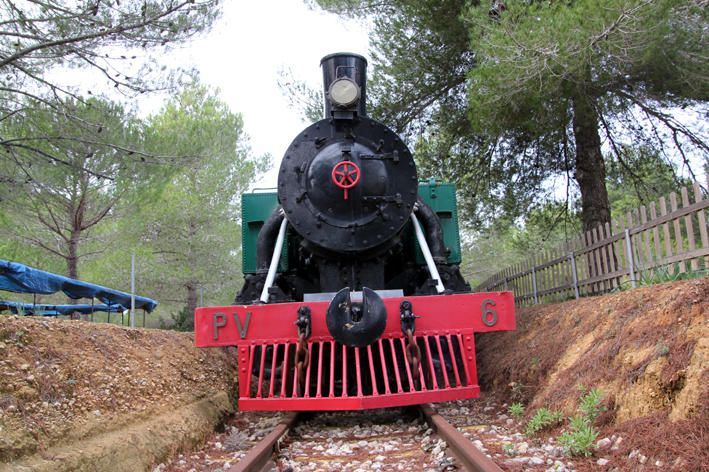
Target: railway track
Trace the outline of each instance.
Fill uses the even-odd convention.
[[[289,413],[283,416],[278,424],[246,453],[237,463],[226,470],[230,472],[273,470],[285,471],[300,470],[473,470],[487,472],[502,471],[493,461],[477,449],[473,443],[428,405],[416,408],[380,410],[363,412],[299,413]]]

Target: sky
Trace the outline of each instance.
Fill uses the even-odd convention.
[[[276,186],[276,170],[285,150],[295,137],[306,125],[297,110],[290,106],[277,84],[281,70],[291,70],[294,78],[305,81],[314,88],[321,88],[322,78],[319,64],[321,57],[334,52],[352,52],[367,56],[368,48],[368,34],[366,26],[359,21],[343,19],[335,15],[318,10],[310,10],[302,0],[275,0],[241,1],[231,0],[223,3],[223,13],[210,32],[170,55],[170,61],[186,67],[193,66],[199,71],[202,82],[220,89],[222,99],[230,106],[231,110],[242,114],[253,151],[257,155],[268,153],[272,154],[272,170],[256,185],[261,186]]]

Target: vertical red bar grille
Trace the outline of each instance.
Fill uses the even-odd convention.
[[[407,358],[406,343],[405,339],[382,339],[365,348],[351,348],[332,341],[307,342],[308,363],[301,373],[296,370],[297,342],[255,345],[239,352],[249,355],[247,363],[250,372],[242,372],[240,382],[246,382],[247,387],[241,391],[242,398],[255,399],[308,399],[381,397],[417,392],[433,392],[475,386],[477,379],[470,376],[475,374],[473,335],[446,334],[442,335],[421,335],[413,337],[422,355],[416,373]]]

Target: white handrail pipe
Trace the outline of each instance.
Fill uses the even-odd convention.
[[[269,290],[273,284],[275,278],[279,260],[280,259],[287,226],[287,220],[284,216],[280,226],[272,257],[266,279],[260,299],[264,303],[268,303],[269,297]]]
[[[431,278],[437,282],[436,289],[438,293],[443,293],[445,289],[442,283],[440,275],[435,265],[431,252],[420,224],[415,214],[413,212],[411,216],[417,239],[427,265]]]

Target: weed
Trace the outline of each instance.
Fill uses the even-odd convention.
[[[557,411],[551,411],[546,408],[539,408],[527,424],[525,432],[526,435],[530,437],[543,430],[554,426],[558,424],[562,421],[563,417],[562,413]]]
[[[517,402],[518,403],[513,403],[508,409],[509,413],[516,418],[521,418],[524,413],[524,407],[521,403]]]
[[[680,272],[678,264],[672,264],[674,265],[657,267],[651,270],[642,271],[640,274],[639,285],[651,285],[682,280],[687,280],[701,277],[706,274],[706,269],[703,270]]]
[[[579,388],[581,395],[578,408],[582,415],[591,423],[606,409],[601,404],[603,397],[601,390],[594,387],[586,393],[584,388],[581,384]]]
[[[510,456],[514,456],[514,452],[515,448],[513,444],[511,443],[507,443],[503,444],[502,449],[504,454]]]
[[[570,430],[561,434],[558,440],[560,445],[563,447],[566,453],[572,456],[582,455],[587,457],[592,455],[592,451],[594,443],[599,433],[592,425],[588,418],[582,415],[570,417]]]
[[[160,329],[170,329],[178,331],[190,331],[194,329],[194,325],[193,316],[191,312],[190,313],[186,306],[177,313],[171,313],[170,315],[172,323],[166,323],[161,318],[160,323]]]
[[[582,455],[587,457],[591,455],[594,444],[594,442],[600,433],[592,426],[594,421],[605,409],[601,404],[603,398],[603,394],[601,390],[594,387],[587,391],[583,385],[579,385],[578,389],[580,393],[578,409],[580,414],[569,418],[570,431],[566,431],[560,435],[558,439],[560,444],[568,455],[575,456]]]

